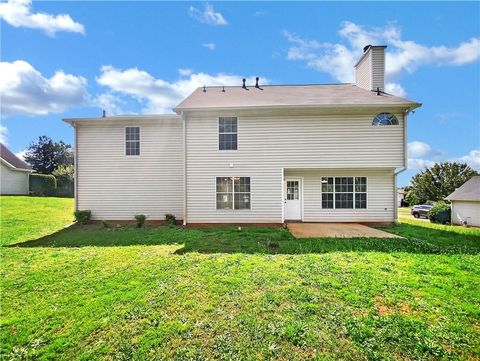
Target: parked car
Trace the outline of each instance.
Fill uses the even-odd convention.
[[[431,209],[432,209],[433,206],[431,205],[422,204],[424,205],[414,205],[412,208],[411,213],[415,218],[419,218],[423,217],[428,218],[428,214]]]

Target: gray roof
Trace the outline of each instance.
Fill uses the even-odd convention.
[[[445,199],[452,201],[480,201],[480,176],[474,176],[466,182],[460,187],[458,188]]]
[[[334,107],[377,106],[396,106],[414,109],[422,105],[419,103],[385,93],[378,95],[374,92],[360,88],[352,84],[329,84],[327,85],[264,85],[258,89],[253,86],[247,86],[248,90],[244,89],[240,86],[230,87],[215,86],[206,88],[204,93],[203,87],[197,89],[176,107],[175,111],[190,110],[200,110],[229,108],[274,107]]]
[[[4,145],[4,144],[0,143],[0,158],[7,162],[14,167],[18,169],[22,169],[29,170],[31,169],[31,166],[19,158]]]

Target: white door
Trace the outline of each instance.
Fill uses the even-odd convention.
[[[302,193],[301,188],[302,184],[301,179],[297,178],[286,178],[284,183],[285,187],[285,197],[284,201],[285,203],[284,212],[284,216],[285,220],[302,220],[302,201],[301,197]]]

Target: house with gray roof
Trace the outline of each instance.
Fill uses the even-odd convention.
[[[420,103],[385,93],[385,46],[367,46],[355,67],[356,79],[354,84],[263,85],[257,80],[255,84],[242,83],[237,86],[204,86],[197,89],[177,106],[172,115],[130,115],[63,119],[75,129],[75,208],[82,210],[91,210],[93,219],[126,220],[139,213],[146,214],[150,220],[161,220],[167,212],[173,214],[185,224],[281,224],[288,221],[307,222],[344,222],[387,223],[396,220],[396,177],[407,165],[406,148],[407,118]]]
[[[480,227],[480,176],[474,176],[457,189],[446,198],[451,202],[451,213],[452,223],[457,224],[465,224],[473,226]]]
[[[0,195],[29,195],[29,175],[32,171],[31,166],[18,157],[5,146],[4,144],[0,143],[0,161],[1,165],[0,172]]]

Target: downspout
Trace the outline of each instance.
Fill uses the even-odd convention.
[[[77,211],[78,209],[78,199],[77,201],[78,195],[78,137],[77,126],[75,122],[74,123],[73,121],[72,126],[74,129],[74,210]]]
[[[186,132],[186,117],[182,111],[181,115],[183,120],[183,147],[184,159],[183,164],[184,168],[183,181],[184,188],[183,201],[183,226],[187,226],[187,153]]]
[[[407,109],[404,114],[404,163],[403,167],[394,173],[394,222],[398,224],[398,208],[397,181],[397,176],[403,172],[407,170],[408,165],[407,142],[407,125],[408,115],[411,110]]]

